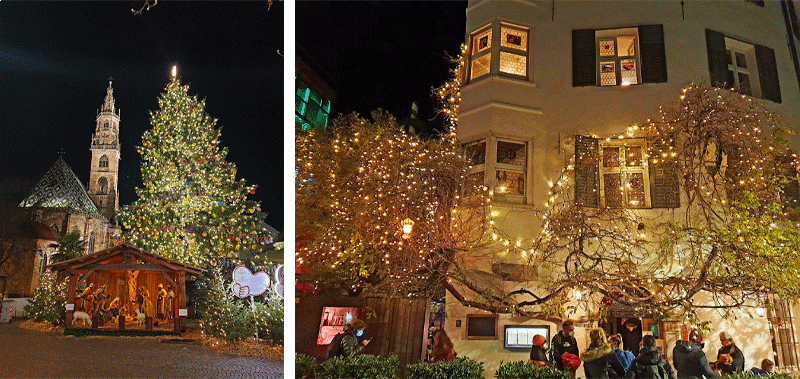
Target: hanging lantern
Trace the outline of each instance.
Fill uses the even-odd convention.
[[[414,223],[410,218],[405,218],[401,223],[403,233],[402,238],[406,239],[410,238],[410,234],[411,234]]]

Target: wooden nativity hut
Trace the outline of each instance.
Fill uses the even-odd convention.
[[[65,326],[67,330],[81,328],[122,330],[129,329],[181,333],[187,314],[187,303],[185,282],[187,275],[199,275],[205,270],[170,260],[141,250],[126,241],[114,246],[88,255],[46,266],[51,270],[68,279],[68,294]]]

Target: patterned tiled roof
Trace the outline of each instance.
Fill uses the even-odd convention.
[[[35,186],[31,194],[19,205],[23,207],[36,206],[46,208],[67,208],[83,212],[94,214],[99,214],[98,209],[89,197],[85,189],[71,169],[61,157],[55,163]]]

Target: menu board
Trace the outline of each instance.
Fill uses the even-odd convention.
[[[541,335],[545,337],[545,341],[549,341],[549,326],[538,326],[534,325],[528,326],[506,325],[505,328],[505,333],[504,348],[523,348],[530,349],[532,346],[532,340],[535,335]]]

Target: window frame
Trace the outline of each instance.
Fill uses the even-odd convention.
[[[605,189],[605,176],[619,174],[621,183],[627,183],[629,174],[642,173],[642,185],[644,190],[645,200],[643,205],[634,207],[629,204],[629,200],[628,191],[623,189],[622,202],[622,206],[614,209],[620,209],[624,208],[635,209],[651,209],[652,207],[650,180],[646,139],[621,139],[601,140],[598,147],[599,148],[598,177],[599,204],[601,208],[607,208]],[[625,165],[623,157],[627,154],[626,149],[627,146],[638,146],[641,150],[641,166],[629,166]],[[620,160],[618,167],[605,167],[604,156],[604,150],[609,147],[620,148]]]
[[[295,83],[295,115],[310,125],[323,129],[327,129],[330,119],[330,113],[332,105],[330,100],[324,97],[321,92],[317,90],[307,82],[296,76]],[[316,106],[312,107],[317,109],[314,119],[309,118],[308,114],[311,107],[309,106],[313,102]],[[303,95],[298,95],[298,83],[300,83],[304,86]],[[320,124],[319,116],[320,112],[324,115],[324,123]],[[320,100],[318,104],[312,97],[312,93],[318,96]],[[298,99],[302,105],[302,109],[298,112],[297,105]]]
[[[106,194],[109,186],[108,178],[107,180],[106,177],[102,176],[97,179],[97,187],[98,193],[102,194]]]
[[[771,346],[773,350],[773,361],[776,368],[781,368],[796,369],[800,368],[800,360],[798,356],[799,347],[794,328],[794,320],[791,302],[785,300],[780,298],[776,295],[769,295],[765,301],[767,313],[766,316],[769,323],[771,342]]]
[[[504,22],[500,22],[500,40],[498,57],[499,65],[498,73],[501,75],[519,79],[527,80],[529,78],[530,34],[530,29],[526,27],[519,25]],[[523,75],[514,74],[503,70],[502,59],[504,53],[507,54],[524,57],[524,64],[525,74]],[[523,49],[518,49],[511,47],[503,46],[503,38],[504,36],[503,29],[509,29],[525,33],[524,40],[522,45]]]
[[[462,145],[465,150],[465,157],[470,163],[471,167],[467,175],[474,175],[479,177],[481,185],[486,185],[486,179],[485,175],[486,171],[486,160],[488,151],[487,150],[487,146],[489,143],[488,138],[482,138],[465,143]],[[483,144],[483,162],[478,164],[474,163],[472,160],[472,154],[468,154],[470,149],[470,148]],[[470,196],[466,192],[461,195],[464,196]]]
[[[496,138],[494,143],[495,153],[493,184],[493,190],[496,195],[506,196],[510,198],[514,198],[525,199],[528,182],[527,167],[529,162],[528,145],[527,141],[521,141],[508,138]],[[522,194],[511,194],[504,192],[500,192],[498,189],[498,183],[497,176],[500,171],[504,171],[520,173],[523,175],[523,189]],[[522,145],[525,152],[525,161],[522,166],[503,163],[499,163],[499,146],[501,142],[517,144]]]
[[[755,45],[725,36],[726,59],[730,59],[730,63],[726,62],[729,75],[731,82],[727,84],[743,94],[759,98],[763,98],[761,91],[757,60],[755,54]],[[749,84],[749,93],[742,90],[739,75],[740,73],[748,76]],[[737,53],[744,55],[747,68],[743,68],[738,65]]]
[[[625,28],[603,29],[595,30],[595,66],[596,86],[601,87],[622,87],[643,84],[642,77],[641,44],[638,27],[627,27]],[[633,60],[636,68],[636,83],[624,83],[622,80],[622,61]],[[620,51],[617,40],[621,37],[634,37],[634,55],[620,55]],[[604,63],[614,63],[615,84],[611,85],[603,85],[601,71]],[[601,41],[613,40],[614,46],[614,56],[601,56],[600,45]]]
[[[107,155],[103,155],[99,160],[98,165],[99,168],[108,168],[109,161]]]
[[[494,32],[492,22],[486,25],[477,29],[473,32],[469,34],[470,43],[469,46],[469,70],[467,70],[467,82],[479,79],[491,74],[492,70],[491,68],[493,59],[492,56]],[[473,76],[474,68],[474,62],[479,59],[484,58],[483,57],[488,56],[488,61],[489,69],[484,73],[478,76]],[[476,53],[476,39],[488,31],[488,46],[483,50]]]
[[[87,245],[87,250],[89,255],[90,254],[94,253],[95,249],[94,250],[95,240],[95,235],[94,231],[91,231],[89,237]]]

